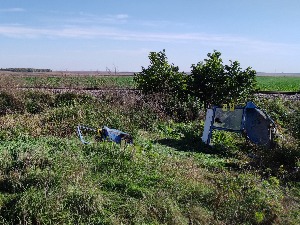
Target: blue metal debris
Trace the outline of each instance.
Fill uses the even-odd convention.
[[[133,140],[132,136],[127,133],[120,131],[120,130],[108,128],[107,126],[103,126],[102,128],[97,129],[89,127],[82,125],[78,125],[77,128],[77,133],[79,137],[81,142],[84,144],[90,144],[91,142],[86,140],[84,137],[83,132],[86,132],[93,135],[95,140],[98,141],[111,141],[116,143],[119,144],[123,141],[128,144],[133,144]]]
[[[202,140],[205,144],[210,144],[212,136],[213,130],[222,130],[234,132],[239,132],[245,134],[250,141],[258,145],[263,145],[269,148],[273,140],[273,134],[275,133],[276,127],[274,122],[267,113],[260,109],[252,102],[248,102],[245,107],[233,107],[229,109],[226,107],[215,106],[209,109],[207,109],[206,118]]]

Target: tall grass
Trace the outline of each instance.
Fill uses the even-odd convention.
[[[199,120],[178,123],[156,108],[157,103],[145,102],[137,95],[125,96],[119,93],[103,95],[97,98],[73,93],[55,94],[48,92],[0,92],[1,115],[0,120],[0,221],[4,224],[299,224],[300,196],[299,178],[295,167],[299,166],[299,137],[297,133],[287,130],[294,120],[298,121],[299,103],[285,101],[257,100],[259,105],[267,106],[280,126],[283,136],[274,150],[269,151],[245,142],[239,135],[229,133],[215,134],[214,138],[215,148],[201,144],[200,139],[204,123]],[[83,145],[76,136],[77,123],[97,127],[105,125],[128,132],[134,136],[134,146],[123,146],[110,142],[98,142],[88,145]],[[247,157],[248,153],[256,154],[254,158]],[[294,140],[288,145],[284,140]]]

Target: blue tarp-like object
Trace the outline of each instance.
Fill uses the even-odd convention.
[[[241,132],[246,134],[248,139],[252,142],[259,145],[263,145],[269,147],[272,141],[273,132],[275,128],[275,123],[266,113],[260,109],[252,102],[248,102],[245,107],[236,107],[232,110],[225,110],[219,106],[215,106],[207,110],[207,112],[204,130],[202,138],[203,142],[209,145],[211,140],[213,130],[222,130],[236,132]]]
[[[112,129],[107,127],[108,126],[104,126],[100,129],[91,128],[86,126],[81,125],[77,126],[77,133],[80,139],[83,144],[89,144],[90,142],[85,139],[82,131],[92,133],[94,134],[94,139],[101,141],[103,141],[105,140],[114,142],[120,144],[123,139],[127,144],[133,144],[133,141],[131,135],[129,135],[129,134],[116,129]]]
[[[105,126],[102,129],[103,132],[103,136],[110,141],[116,142],[116,143],[120,144],[122,140],[125,137],[123,136],[128,136],[128,134],[116,129],[112,129]],[[132,140],[131,139],[130,144],[132,144]]]

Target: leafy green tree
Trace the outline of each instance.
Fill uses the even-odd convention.
[[[165,50],[158,52],[150,52],[149,57],[150,61],[150,65],[146,68],[142,67],[142,72],[135,74],[134,80],[137,84],[137,88],[141,90],[143,94],[145,94],[148,101],[157,102],[153,105],[159,106],[161,111],[162,111],[173,118],[180,121],[194,119],[197,117],[200,107],[200,102],[194,99],[194,97],[189,94],[188,85],[191,77],[183,72],[179,72],[179,68],[173,64],[169,64],[165,51]]]
[[[242,70],[238,61],[230,61],[230,65],[223,65],[223,62],[221,58],[221,53],[217,51],[212,52],[214,53],[207,53],[208,59],[191,66],[191,77],[190,88],[194,96],[198,97],[203,102],[206,108],[210,104],[218,104],[232,102],[238,103],[241,102],[245,102],[247,98],[251,96],[255,90],[256,84],[256,71],[249,67],[245,70]]]
[[[150,94],[161,93],[170,95],[174,95],[178,96],[183,97],[187,91],[187,87],[189,76],[182,72],[179,72],[179,68],[173,64],[169,64],[167,57],[164,50],[159,52],[150,52],[149,57],[150,61],[150,65],[146,68],[142,67],[142,72],[135,74],[134,80],[137,84],[137,88],[141,90],[145,94]]]

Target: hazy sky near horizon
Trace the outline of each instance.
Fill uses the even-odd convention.
[[[115,68],[119,71],[140,71],[142,66],[147,67],[149,63],[148,55],[152,51],[161,51],[165,49],[169,62],[179,66],[180,71],[189,72],[191,65],[204,60],[209,52],[216,50],[221,52],[224,64],[228,64],[230,59],[239,61],[244,69],[249,66],[260,72],[282,72],[291,73],[300,72],[300,0],[294,0],[162,0],[58,0],[0,0],[0,68],[20,67],[49,68],[55,70],[103,70]]]

